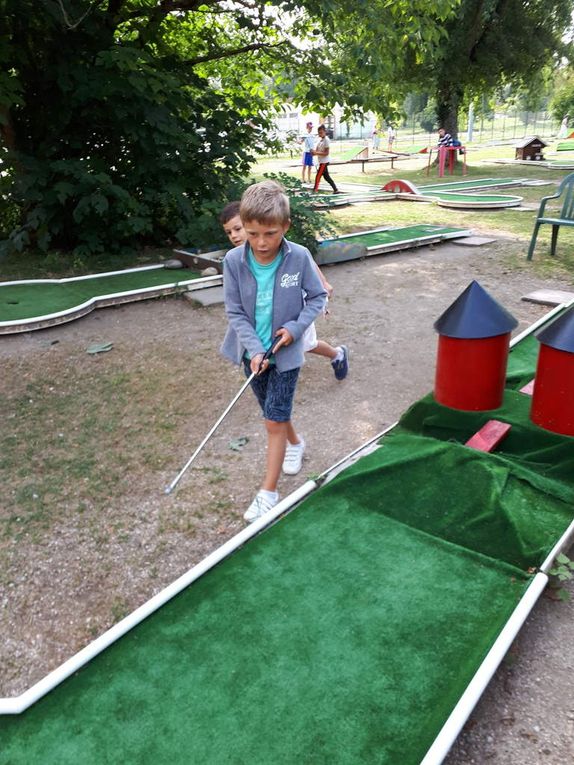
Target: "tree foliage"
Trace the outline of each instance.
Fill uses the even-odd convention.
[[[458,131],[457,115],[464,98],[469,99],[477,95],[490,92],[505,82],[515,83],[533,91],[546,67],[558,64],[560,56],[568,53],[561,38],[570,25],[573,7],[572,0],[554,0],[551,4],[544,0],[462,0],[458,13],[445,24],[446,37],[443,45],[433,51],[413,73],[419,83],[425,83],[436,97],[438,122],[455,135]]]
[[[278,95],[269,89],[269,75],[282,47],[294,52],[280,32],[280,16],[270,17],[265,3],[173,0],[1,0],[3,27],[0,39],[0,127],[2,139],[0,194],[9,213],[1,222],[11,225],[10,243],[19,250],[31,244],[45,250],[52,246],[72,250],[81,257],[108,249],[119,249],[148,241],[201,240],[233,183],[246,176],[256,153],[270,143],[266,133]]]
[[[565,71],[561,77],[551,102],[550,108],[554,117],[557,121],[561,121],[565,115],[569,115],[571,119],[574,118],[574,71],[570,68]]]
[[[0,227],[10,234],[11,247],[63,248],[81,256],[152,242],[205,243],[213,234],[213,221],[221,206],[246,179],[256,154],[274,143],[269,130],[275,110],[287,98],[325,115],[337,102],[350,113],[369,109],[394,120],[406,93],[415,89],[435,94],[439,113],[447,107],[454,114],[463,94],[498,83],[503,76],[527,78],[545,58],[569,20],[571,0],[409,0],[173,0],[0,0],[0,197],[2,204]]]

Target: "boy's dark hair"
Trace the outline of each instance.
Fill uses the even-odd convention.
[[[321,129],[326,131],[327,130],[325,125],[324,124],[320,124],[317,129],[317,130],[321,130]]]
[[[222,225],[224,225],[233,218],[240,214],[240,201],[232,201],[226,205],[222,210],[219,216],[219,220]]]

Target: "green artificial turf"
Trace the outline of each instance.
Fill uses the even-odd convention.
[[[538,343],[529,336],[511,350],[508,385],[501,408],[488,412],[462,412],[442,407],[429,395],[413,405],[375,451],[363,457],[313,493],[283,519],[242,547],[20,716],[0,716],[0,762],[12,765],[148,765],[203,763],[211,765],[363,765],[418,765],[531,581],[531,571],[541,564],[574,515],[574,439],[541,430],[529,421],[530,398],[514,389],[535,367]],[[493,454],[475,451],[463,445],[487,420],[495,418],[511,423],[511,431]]]
[[[506,203],[512,200],[520,200],[519,197],[509,195],[491,194],[479,194],[461,193],[442,191],[425,191],[422,192],[424,196],[441,199],[446,201],[467,202],[471,204],[475,202],[502,203]]]
[[[339,490],[346,479],[341,477],[312,496],[284,520],[242,548],[21,716],[0,718],[3,761],[12,765],[75,765],[193,763],[257,765],[307,763],[311,765],[359,764],[416,765],[423,755],[526,588],[530,578],[517,569],[454,546],[387,517],[363,502],[361,496]],[[405,492],[405,509],[417,497],[417,485]]]
[[[338,153],[333,153],[331,156],[332,162],[335,164],[343,162],[347,162],[353,159],[361,152],[365,149],[365,146],[356,146],[351,148],[344,152]]]
[[[20,284],[0,283],[0,321],[17,321],[66,311],[77,307],[94,297],[187,281],[199,278],[199,273],[185,269],[174,270],[160,268],[156,269],[137,270],[106,276],[95,275],[89,278],[72,279],[68,281],[55,282],[45,281],[28,281]]]
[[[440,405],[430,395],[418,402],[407,412],[375,458],[362,460],[361,475],[355,480],[368,493],[372,484],[371,472],[390,470],[393,474],[393,482],[386,482],[383,512],[447,540],[526,570],[541,565],[553,545],[574,518],[574,439],[545,431],[532,424],[529,418],[531,397],[514,391],[507,391],[501,408],[487,412],[459,412]],[[464,443],[492,418],[511,424],[511,431],[491,455],[465,447]],[[405,513],[401,505],[400,475],[404,481],[413,481],[419,488],[418,501]],[[442,485],[442,493],[437,492],[436,483]],[[464,480],[453,480],[453,476],[464,476]]]
[[[382,231],[364,232],[345,237],[340,240],[326,240],[325,245],[338,241],[344,244],[362,245],[366,247],[374,247],[388,244],[399,243],[408,240],[435,235],[440,236],[464,231],[465,229],[443,226],[438,226],[427,224],[420,224]]]
[[[483,179],[474,179],[463,181],[452,182],[448,181],[433,184],[418,186],[419,190],[425,193],[428,191],[454,191],[468,189],[476,189],[484,187],[489,188],[493,187],[516,186],[519,181],[514,178],[485,178]]]

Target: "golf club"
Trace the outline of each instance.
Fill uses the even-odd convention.
[[[250,384],[254,377],[260,373],[263,363],[271,357],[279,343],[275,342],[265,353],[260,363],[257,371],[251,374],[217,421],[210,430],[174,480],[165,488],[165,494],[170,494],[177,485],[184,474],[201,451],[205,445]]]

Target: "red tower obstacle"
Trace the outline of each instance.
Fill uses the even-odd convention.
[[[502,404],[511,329],[517,326],[517,320],[491,297],[477,282],[473,281],[459,297],[441,316],[434,324],[439,336],[434,395],[437,402],[454,409],[469,411],[484,411],[498,408]]]
[[[534,423],[547,430],[569,436],[574,436],[574,309],[570,309],[537,334],[537,338],[541,343],[539,352],[530,417]]]

